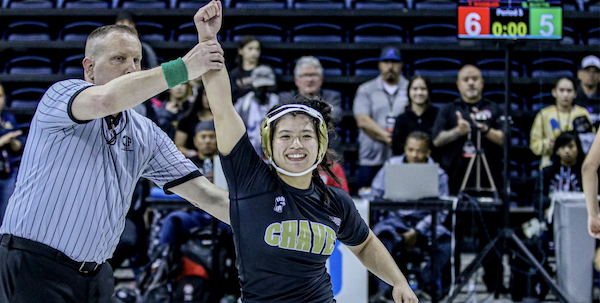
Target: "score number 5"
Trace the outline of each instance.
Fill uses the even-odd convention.
[[[553,37],[560,38],[562,35],[562,8],[558,7],[552,7],[550,8],[531,8],[530,13],[530,29],[531,35],[536,36],[547,38],[551,38]]]

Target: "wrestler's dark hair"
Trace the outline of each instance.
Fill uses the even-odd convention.
[[[322,100],[319,96],[311,97],[304,97],[298,94],[292,101],[287,103],[278,105],[270,109],[269,113],[275,111],[280,107],[287,104],[301,104],[312,108],[320,112],[327,127],[328,138],[331,138],[337,135],[332,120],[332,106],[327,102]],[[323,180],[319,174],[319,169],[321,169],[330,177],[334,179],[337,184],[342,184],[338,177],[333,173],[331,169],[334,163],[340,160],[340,156],[333,150],[328,148],[325,153],[325,155],[319,164],[320,168],[314,169],[312,173],[312,179],[316,186],[322,189],[323,193],[322,200],[326,205],[329,205],[332,198],[331,194],[327,189]],[[292,112],[288,114],[295,115],[302,114],[308,117],[313,124],[316,133],[319,129],[319,119],[300,112]],[[270,128],[270,138],[273,138],[276,127],[280,119],[273,121]],[[321,146],[321,142],[319,142],[319,146]]]

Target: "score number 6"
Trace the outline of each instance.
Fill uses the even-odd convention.
[[[554,15],[552,14],[541,14],[540,23],[540,27],[544,27],[546,26],[548,27],[548,31],[543,30],[545,29],[540,29],[539,31],[541,36],[548,37],[553,35],[555,30],[554,25],[550,20],[554,19]]]
[[[477,13],[476,12],[472,12],[466,15],[464,26],[465,26],[466,33],[470,36],[477,36],[481,34],[482,28],[481,24],[479,21],[481,20],[481,16]]]

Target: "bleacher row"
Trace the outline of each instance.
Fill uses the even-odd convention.
[[[441,9],[456,10],[458,1],[447,0],[324,0],[226,0],[222,2],[226,8],[254,9],[284,9],[288,8],[297,9],[410,9],[425,9],[436,10]],[[196,9],[206,4],[208,0],[2,0],[2,8],[22,9],[41,8],[96,8],[100,9],[115,8],[125,8],[129,9],[150,8],[158,9],[163,8],[191,8]],[[600,11],[600,0],[563,0],[563,10],[568,11]]]

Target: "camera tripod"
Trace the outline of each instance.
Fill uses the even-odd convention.
[[[540,263],[510,227],[510,212],[509,208],[510,202],[509,150],[510,136],[510,115],[509,115],[511,91],[510,51],[513,45],[514,41],[505,41],[505,109],[507,110],[503,124],[504,140],[503,144],[504,152],[504,161],[503,176],[504,180],[503,189],[503,201],[502,205],[503,217],[502,224],[497,236],[488,243],[478,254],[475,258],[456,279],[456,286],[453,291],[449,296],[447,303],[451,303],[457,296],[462,288],[482,264],[483,260],[486,256],[494,247],[499,240],[502,255],[507,253],[506,241],[511,240],[516,244],[520,251],[524,253],[527,259],[531,262],[560,302],[565,303],[571,302],[564,291],[560,289]],[[469,163],[469,166],[459,193],[459,199],[463,198],[466,183],[472,170],[473,162],[478,158],[482,160],[486,169],[486,173],[496,198],[498,195],[485,155],[480,149],[481,139],[481,134],[478,130],[478,143],[475,155]],[[496,286],[495,297],[498,297],[500,289],[498,281],[502,281],[501,273],[502,262],[498,262],[498,274]],[[474,189],[484,191],[479,182]],[[480,180],[479,170],[480,166],[478,166],[477,180]]]
[[[491,174],[491,171],[488,164],[486,156],[481,147],[481,131],[478,127],[477,132],[477,141],[476,149],[474,155],[472,155],[468,164],[466,172],[463,178],[459,193],[463,194],[462,193],[467,190],[473,190],[479,193],[485,191],[493,193],[495,199],[499,200],[497,188]],[[486,174],[490,187],[484,188],[481,185],[481,168],[482,162],[485,169]],[[473,170],[474,164],[476,169],[475,187],[466,188],[466,185],[470,177]]]

